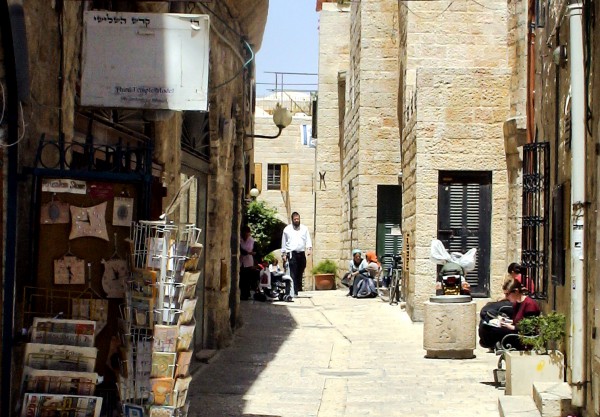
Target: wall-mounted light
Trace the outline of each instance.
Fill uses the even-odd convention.
[[[257,189],[255,185],[249,192],[249,195],[254,199],[255,199],[259,196],[260,192],[261,191]]]
[[[284,107],[281,107],[278,102],[273,113],[273,120],[275,124],[279,130],[277,134],[273,136],[261,135],[245,134],[246,137],[262,138],[267,139],[272,139],[276,138],[280,136],[283,129],[290,125],[292,120],[292,116],[288,109]]]

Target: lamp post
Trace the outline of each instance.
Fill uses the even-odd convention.
[[[283,129],[290,125],[292,120],[292,116],[288,109],[284,107],[283,108],[278,102],[273,113],[273,120],[275,124],[279,130],[277,134],[272,136],[267,135],[263,135],[245,134],[246,137],[260,138],[269,139],[274,139],[280,136]]]

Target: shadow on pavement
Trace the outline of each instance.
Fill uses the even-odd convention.
[[[243,301],[240,307],[243,324],[236,332],[233,343],[228,347],[218,352],[215,358],[203,365],[195,372],[188,396],[190,403],[188,417],[215,417],[219,416],[236,417],[280,417],[272,414],[244,414],[245,404],[244,396],[252,394],[252,386],[261,374],[275,357],[283,344],[297,325],[287,308],[293,308],[298,303]],[[278,391],[282,387],[272,387]],[[271,400],[265,397],[265,402]]]

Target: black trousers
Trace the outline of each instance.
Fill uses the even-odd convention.
[[[258,286],[259,275],[259,271],[253,267],[240,267],[240,279],[239,283],[240,293],[240,299],[248,299],[251,294],[251,290],[256,290]]]
[[[290,274],[292,279],[294,283],[294,288],[296,292],[303,291],[303,274],[305,270],[306,266],[306,259],[305,252],[291,252],[289,255],[289,264]]]

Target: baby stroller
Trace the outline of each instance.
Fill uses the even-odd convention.
[[[259,289],[265,296],[267,300],[273,301],[275,300],[292,302],[294,290],[293,285],[293,281],[289,273],[289,265],[287,261],[284,266],[285,268],[285,272],[279,271],[270,271],[268,267],[262,270],[260,276],[260,282]]]

